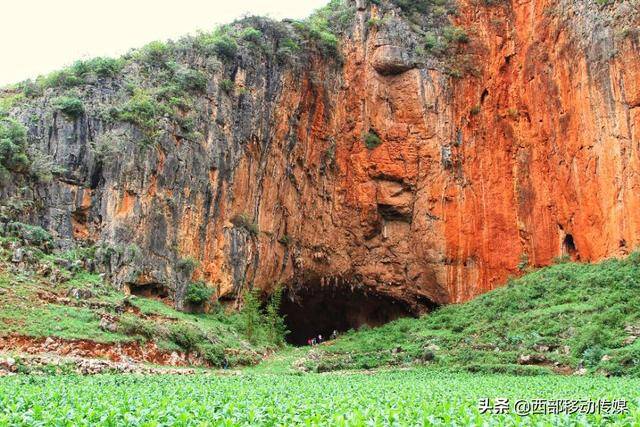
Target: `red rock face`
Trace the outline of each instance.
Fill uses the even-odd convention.
[[[463,4],[458,24],[468,29],[472,41],[466,49],[476,73],[457,79],[434,70],[404,66],[399,49],[376,45],[375,29],[368,32],[363,24],[344,46],[345,63],[340,90],[320,97],[311,86],[304,93],[283,94],[280,123],[287,123],[289,102],[298,96],[309,97],[301,103],[311,108],[302,114],[311,132],[300,136],[300,155],[307,171],[316,170],[331,142],[335,142],[335,179],[294,172],[304,191],[300,199],[289,197],[293,189],[276,178],[261,209],[260,227],[286,229],[301,244],[299,254],[288,263],[263,252],[254,276],[257,282],[304,280],[346,280],[410,302],[423,298],[441,303],[462,302],[505,283],[509,276],[521,274],[518,265],[544,266],[563,255],[586,262],[627,254],[640,243],[639,185],[640,61],[637,35],[596,41],[589,39],[590,18],[585,10],[563,1],[535,1],[492,7]],[[372,129],[383,141],[377,148],[367,149],[362,137]],[[234,190],[238,195],[250,191],[250,184]],[[278,205],[287,216],[273,215]],[[615,55],[606,56],[606,49],[615,49]],[[272,167],[277,170],[277,156]]]
[[[446,217],[444,235],[447,257],[456,260],[447,270],[447,281],[451,300],[463,301],[502,284],[509,275],[517,274],[516,264],[523,253],[534,266],[548,265],[557,256],[564,254],[586,262],[627,254],[639,244],[638,184],[638,137],[639,121],[638,108],[640,74],[637,37],[620,37],[613,11],[614,20],[606,25],[619,35],[601,42],[602,29],[591,23],[583,6],[572,5],[567,2],[532,1],[501,9],[465,7],[460,23],[478,34],[475,47],[480,72],[477,78],[460,80],[453,85],[454,123],[461,132],[461,143],[455,150],[455,156],[460,159],[462,174],[460,183],[454,186],[451,202],[440,206]],[[481,107],[477,116],[469,111],[474,106]]]

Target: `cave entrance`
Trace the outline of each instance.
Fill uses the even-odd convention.
[[[131,295],[148,298],[163,299],[169,297],[166,287],[161,284],[155,283],[151,283],[147,284],[129,284],[129,290]]]
[[[563,242],[563,248],[564,254],[568,255],[572,260],[579,260],[579,255],[572,235],[571,234],[567,234],[564,239]]]
[[[340,333],[353,329],[358,329],[365,325],[371,327],[379,326],[401,317],[414,317],[418,314],[416,308],[412,308],[405,302],[386,295],[376,294],[360,289],[354,289],[347,285],[339,286],[319,285],[313,286],[306,286],[295,290],[285,289],[280,309],[280,314],[285,316],[285,322],[290,333],[286,339],[288,343],[299,346],[306,345],[309,338],[316,337],[320,334],[328,340],[334,330]],[[434,308],[435,304],[428,303],[433,306],[427,308]]]

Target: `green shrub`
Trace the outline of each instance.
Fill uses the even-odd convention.
[[[41,227],[19,222],[9,222],[6,228],[7,235],[19,238],[25,242],[25,244],[43,249],[48,249],[54,241],[50,233]]]
[[[206,361],[214,367],[220,367],[224,366],[226,357],[223,345],[218,344],[204,343],[197,346],[197,350]]]
[[[470,40],[466,32],[463,28],[454,26],[448,26],[443,29],[443,36],[447,42],[466,43]]]
[[[191,69],[181,69],[176,72],[175,79],[176,81],[183,90],[190,91],[204,91],[207,86],[207,77],[201,72],[197,70]]]
[[[153,339],[157,334],[157,330],[152,322],[145,321],[132,314],[124,313],[118,320],[118,331],[125,335],[134,336],[138,336],[144,339]]]
[[[224,79],[220,81],[219,85],[220,89],[226,93],[230,94],[234,90],[235,86],[234,82],[229,79]]]
[[[119,115],[120,119],[144,127],[148,126],[151,122],[155,120],[160,113],[160,109],[157,102],[151,96],[141,93],[139,93],[130,99],[121,109]]]
[[[197,350],[198,344],[199,344],[206,340],[203,336],[201,331],[193,325],[184,323],[176,323],[169,326],[169,338],[187,352]]]
[[[586,348],[582,354],[584,365],[587,367],[593,367],[597,366],[600,362],[602,357],[603,357],[604,353],[603,349],[598,345]]]
[[[373,17],[367,21],[367,26],[370,28],[376,28],[380,26],[381,21],[379,18]]]
[[[257,236],[260,232],[259,226],[258,226],[257,222],[253,222],[251,223],[246,225],[245,227],[249,233],[253,236]]]
[[[281,62],[289,57],[296,55],[300,51],[300,47],[296,41],[290,38],[286,38],[279,41],[279,44],[277,52],[277,57]]]
[[[188,110],[192,109],[193,105],[193,104],[190,99],[183,97],[171,97],[167,100],[168,102],[169,106],[178,108],[182,110]],[[174,119],[178,120],[181,118],[179,117],[174,117]]]
[[[437,55],[442,55],[448,51],[449,44],[445,38],[439,36],[435,33],[430,31],[425,34],[424,39],[424,44],[426,51],[432,54]]]
[[[4,94],[0,93],[0,116],[8,116],[10,110],[18,104],[24,101],[26,95],[23,93],[8,94]],[[19,87],[21,89],[24,87],[23,84],[20,84]]]
[[[343,33],[349,28],[355,17],[356,13],[355,7],[349,2],[342,0],[331,0],[328,5],[315,11],[307,20],[307,23],[311,26],[313,30],[327,31],[335,33]]]
[[[433,15],[438,16],[445,16],[447,13],[447,8],[443,6],[435,6],[432,10]]]
[[[76,61],[71,68],[71,72],[77,77],[81,78],[90,73],[94,73],[99,77],[112,77],[118,74],[122,69],[124,65],[124,61],[121,59],[117,59],[101,57],[97,57],[89,60],[84,60]]]
[[[625,261],[628,265],[640,267],[640,251],[635,251],[629,255]]]
[[[23,82],[19,83],[18,87],[19,87],[23,94],[27,97],[34,97],[38,96],[42,94],[42,88],[35,82],[29,79]]]
[[[254,43],[258,43],[262,37],[262,32],[252,27],[247,27],[241,32],[240,37],[245,40],[250,41]]]
[[[432,32],[427,32],[424,37],[424,39],[425,47],[429,50],[433,49],[434,48],[438,45],[438,40],[437,35]]]
[[[84,79],[75,75],[71,70],[66,69],[53,72],[43,77],[39,77],[37,81],[39,85],[46,88],[63,87],[67,88],[76,86],[84,84]]]
[[[179,260],[178,261],[176,265],[176,268],[180,271],[189,276],[194,272],[199,262],[192,257],[187,257]]]
[[[382,142],[379,136],[375,130],[374,129],[370,129],[368,133],[364,135],[363,139],[366,147],[371,150],[379,146]]]
[[[335,34],[345,32],[355,16],[355,8],[347,3],[340,0],[332,0],[329,4],[313,13],[310,17],[303,21],[299,21],[294,24],[296,29],[300,31],[308,38],[315,42],[321,53],[325,55],[336,55],[338,52],[338,38]]]
[[[0,118],[0,174],[6,175],[10,172],[25,173],[28,169],[30,161],[26,153],[27,132],[24,126],[16,120],[9,118]],[[2,181],[9,177],[5,176]]]
[[[520,271],[525,271],[529,264],[529,257],[527,253],[523,253],[522,255],[521,253],[520,261],[517,266]],[[478,109],[479,111],[479,106]],[[473,110],[472,113],[473,115]],[[474,113],[477,114],[479,113]]]
[[[53,241],[52,235],[41,227],[37,226],[24,225],[22,229],[22,235],[25,241],[32,245],[40,247],[47,245]]]
[[[158,65],[164,63],[166,60],[166,56],[169,50],[168,46],[164,43],[159,41],[153,41],[140,49],[137,53],[137,57],[142,61],[150,65]]]
[[[161,126],[160,119],[165,115],[170,115],[171,111],[168,107],[158,102],[150,95],[143,91],[138,91],[121,107],[117,110],[117,116],[120,120],[134,124],[140,128],[147,138],[147,142],[154,140],[158,136],[161,131]]]
[[[321,48],[325,53],[330,54],[338,52],[338,39],[335,34],[328,32],[324,31],[319,34],[319,39]]]
[[[122,59],[104,58],[95,58],[90,61],[92,70],[100,77],[113,77],[117,75],[122,69],[124,65],[124,61]]]
[[[425,362],[430,362],[435,360],[436,359],[436,355],[433,350],[429,349],[424,349],[422,354],[421,356],[421,360]]]
[[[429,1],[425,0],[393,0],[402,10],[404,12],[408,14],[419,13],[427,13],[428,11]]]
[[[609,351],[610,360],[604,361],[600,358],[599,368],[603,368],[607,372],[615,376],[622,376],[627,375],[635,377],[640,377],[640,341],[636,340],[633,344],[617,349]]]
[[[297,24],[297,28],[305,32],[307,36],[315,42],[317,46],[323,54],[337,54],[338,40],[335,34],[333,34],[326,24],[319,24],[318,21],[311,21],[309,22],[300,22]]]
[[[186,301],[192,304],[197,305],[201,305],[209,301],[214,292],[214,290],[206,285],[204,282],[194,282],[196,283],[191,283],[188,287],[186,295]]]
[[[177,82],[172,82],[172,83],[161,86],[155,90],[155,97],[159,100],[165,101],[169,101],[174,98],[182,98],[184,95],[184,90]]]
[[[212,46],[215,53],[218,56],[222,59],[226,59],[230,60],[235,58],[237,51],[238,47],[236,42],[233,38],[226,34],[223,34],[216,38],[213,42]]]
[[[54,176],[58,176],[66,172],[65,168],[57,164],[54,158],[50,155],[34,149],[30,154],[29,159],[29,175],[38,182],[47,183],[51,182]]]
[[[30,82],[25,82],[23,89],[25,95],[30,96],[36,95],[40,93],[39,87],[49,88],[58,87],[64,87],[68,88],[84,84],[87,75],[93,73],[99,77],[112,77],[118,74],[123,68],[125,61],[122,59],[118,59],[99,57],[88,60],[81,60],[77,61],[71,66],[65,69],[53,72],[43,77],[39,77],[36,83]]]
[[[63,96],[57,98],[53,100],[53,104],[56,109],[60,111],[68,117],[72,119],[76,119],[81,116],[84,112],[84,106],[82,101],[78,98],[70,96]]]

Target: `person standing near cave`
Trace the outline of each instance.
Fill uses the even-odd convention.
[[[317,340],[318,344],[322,343],[323,341],[322,335],[320,334],[319,333]]]
[[[334,329],[330,337],[331,340],[335,340],[338,336],[338,331]]]

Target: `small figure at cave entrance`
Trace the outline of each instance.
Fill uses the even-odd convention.
[[[319,334],[317,339],[317,343],[320,344],[323,342],[323,339],[321,334]]]
[[[338,336],[338,331],[334,329],[330,337],[330,340],[335,340]]]

